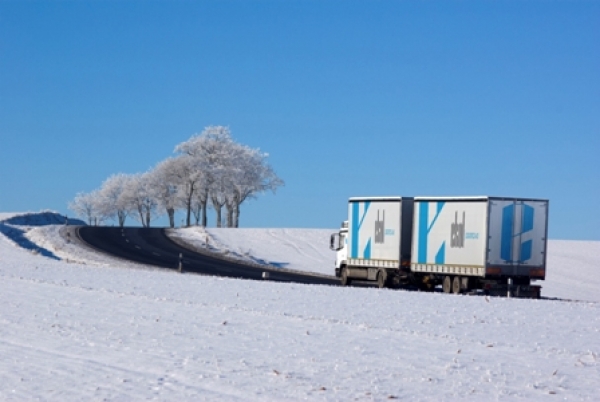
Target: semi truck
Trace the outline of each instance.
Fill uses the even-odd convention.
[[[477,196],[473,197],[352,197],[348,203],[348,218],[337,233],[331,235],[330,248],[336,251],[335,273],[343,286],[358,282],[371,282],[380,287],[412,287],[432,291],[440,284],[444,293],[484,292],[491,295],[511,295],[517,297],[540,298],[541,287],[532,282],[545,279],[549,201],[541,199]]]

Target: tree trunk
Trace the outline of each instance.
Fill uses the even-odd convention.
[[[167,208],[167,215],[168,213],[170,227],[173,228],[175,227],[174,215],[175,211],[174,208]]]
[[[234,214],[234,226],[235,228],[239,228],[239,222],[240,208],[240,204],[236,203],[235,205]]]
[[[198,226],[199,224],[200,219],[202,210],[202,208],[201,204],[198,204],[194,206],[193,213],[195,221],[195,225]]]
[[[117,212],[118,216],[118,222],[120,227],[124,227],[124,225],[126,217],[126,213],[123,211],[119,211]]]
[[[226,212],[226,227],[231,228],[233,225],[233,203],[228,199],[227,198],[225,202]]]
[[[212,204],[215,210],[216,216],[216,227],[220,228],[224,225],[222,225],[223,221],[222,216],[222,208],[224,204],[225,203],[221,202],[217,196],[212,196],[211,199]]]
[[[143,210],[141,206],[138,206],[137,208],[140,219],[140,221],[142,225],[142,227],[145,227],[144,215]]]
[[[201,201],[203,207],[202,216],[202,227],[207,227],[207,199],[205,198]]]
[[[187,211],[186,216],[186,227],[190,227],[191,225],[191,202],[192,194],[191,192],[188,196],[186,204]]]

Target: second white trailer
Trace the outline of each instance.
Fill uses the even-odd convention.
[[[411,259],[411,269],[412,273],[429,274],[433,282],[442,280],[444,291],[458,292],[465,289],[489,285],[489,287],[514,283],[527,291],[535,292],[537,289],[528,289],[531,279],[545,279],[548,212],[548,200],[490,197],[416,197],[414,205],[413,236]]]

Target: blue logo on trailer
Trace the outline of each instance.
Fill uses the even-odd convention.
[[[501,246],[501,258],[508,262],[513,262],[513,244],[516,237],[522,238],[524,234],[533,231],[534,223],[534,208],[528,205],[522,204],[521,215],[521,228],[520,233],[516,231],[515,219],[516,205],[512,204],[503,208],[502,215]],[[519,258],[516,262],[524,262],[530,259],[532,255],[532,239],[521,240]]]
[[[441,201],[436,203],[436,212],[430,224],[429,223],[429,202],[419,202],[419,230],[418,251],[417,262],[423,264],[427,263],[428,236],[439,216],[446,202]],[[435,257],[435,264],[445,264],[445,241],[443,241]]]
[[[352,214],[351,237],[351,245],[350,249],[351,253],[350,258],[359,258],[358,254],[359,240],[359,232],[370,205],[369,200],[364,203],[364,211],[361,217],[360,214],[359,207],[360,203],[356,202],[352,203]],[[369,238],[365,247],[363,254],[363,258],[370,259],[371,255],[371,239]]]

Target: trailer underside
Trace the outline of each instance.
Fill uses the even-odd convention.
[[[415,272],[410,269],[346,266],[336,269],[336,276],[340,277],[343,286],[351,285],[353,281],[370,282],[381,288],[401,288],[407,286],[412,286],[424,291],[432,291],[439,285],[444,293],[465,294],[476,291],[480,291],[492,296],[503,296],[527,298],[541,298],[541,286],[531,284],[532,278],[528,276],[484,275],[476,275],[475,272],[486,272],[484,267],[475,267],[471,271],[470,267],[446,267],[429,265],[429,272]]]

